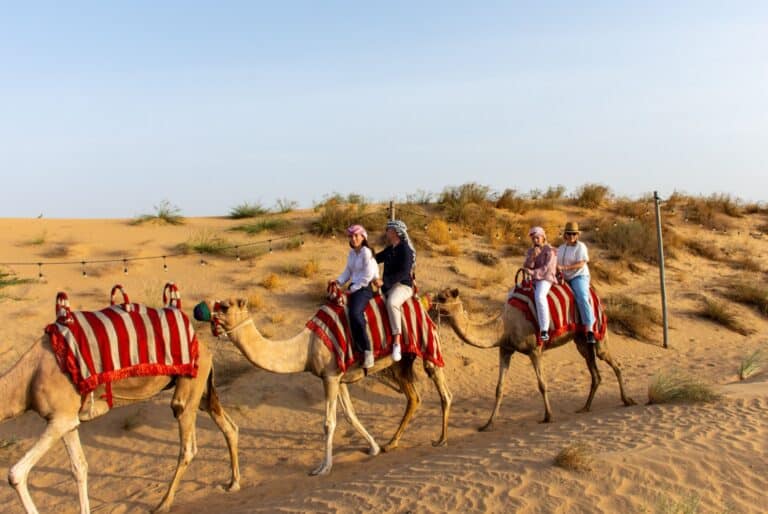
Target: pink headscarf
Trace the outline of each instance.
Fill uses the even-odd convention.
[[[347,235],[350,236],[356,234],[362,234],[363,238],[367,240],[368,236],[367,232],[362,225],[356,224],[352,224],[354,225],[349,226],[346,230]]]
[[[530,229],[528,236],[533,236],[537,235],[546,238],[546,236],[545,232],[543,228],[539,226],[535,226]]]

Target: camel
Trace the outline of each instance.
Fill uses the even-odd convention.
[[[501,327],[495,318],[480,324],[471,322],[460,298],[458,289],[447,288],[437,294],[429,314],[438,321],[444,317],[461,341],[478,348],[499,348],[499,372],[494,407],[487,423],[478,429],[482,431],[489,431],[493,429],[494,420],[499,411],[503,395],[503,384],[513,353],[517,351],[530,357],[537,378],[539,390],[543,397],[545,412],[543,422],[551,422],[552,412],[541,367],[542,352],[565,344],[574,340],[580,354],[584,357],[591,376],[591,386],[585,405],[576,412],[588,412],[601,379],[596,360],[596,356],[611,366],[617,378],[622,401],[625,406],[635,405],[634,401],[626,395],[619,365],[614,360],[607,349],[607,338],[596,345],[588,344],[585,335],[572,332],[552,340],[543,348],[537,344],[534,326],[527,320],[522,312],[506,303],[501,314]],[[491,344],[480,344],[470,331],[479,329],[494,330],[497,335],[500,327],[502,331]]]
[[[9,471],[8,480],[15,490],[28,514],[38,513],[28,489],[28,477],[31,469],[39,460],[59,439],[63,440],[77,485],[81,514],[90,513],[87,485],[88,466],[82,449],[78,431],[79,423],[110,412],[103,401],[85,402],[67,374],[61,370],[47,333],[26,352],[14,366],[0,378],[0,393],[5,400],[0,405],[0,421],[17,416],[28,410],[34,410],[48,422],[44,432],[32,447]],[[199,347],[198,375],[194,378],[186,376],[156,376],[128,378],[111,384],[113,397],[121,403],[131,403],[149,399],[166,389],[175,385],[171,406],[179,425],[180,449],[176,470],[165,495],[154,511],[165,512],[169,510],[181,478],[197,452],[195,425],[198,408],[206,410],[224,435],[229,449],[232,476],[226,490],[235,491],[239,489],[240,476],[237,451],[238,427],[222,408],[214,388],[212,354],[200,340]],[[104,389],[101,385],[93,394],[97,397]]]
[[[402,359],[395,367],[391,356],[381,357],[376,360],[374,367],[366,371],[356,364],[345,371],[340,370],[333,354],[316,334],[306,327],[296,335],[286,340],[269,340],[262,336],[256,327],[247,307],[247,299],[233,299],[217,303],[212,310],[211,324],[215,336],[229,338],[249,362],[255,366],[270,372],[284,374],[308,372],[322,379],[325,396],[325,419],[324,423],[325,449],[324,457],[320,464],[310,472],[311,476],[328,474],[331,470],[333,438],[336,425],[337,399],[349,422],[369,445],[368,455],[376,456],[382,449],[387,452],[396,448],[402,435],[421,401],[414,382],[413,364],[416,356],[404,353]],[[381,448],[358,419],[350,397],[347,385],[361,380],[367,375],[391,367],[395,379],[407,400],[405,412],[395,433],[389,442]],[[423,363],[425,371],[435,385],[440,396],[442,412],[442,429],[440,438],[432,443],[435,447],[447,445],[447,424],[452,395],[447,388],[444,371],[424,358]]]

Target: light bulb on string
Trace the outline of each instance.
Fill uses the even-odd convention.
[[[268,240],[269,246],[269,253],[272,253],[273,252],[272,245],[272,240],[270,239]]]
[[[82,269],[82,275],[83,277],[87,277],[87,273],[85,267],[86,262],[85,261],[81,261]]]
[[[203,252],[200,252],[200,264],[201,266],[205,266],[206,263],[203,257]]]
[[[239,250],[239,246],[235,246],[236,254],[236,261],[239,262],[241,261]]]
[[[123,263],[124,267],[123,271],[126,276],[128,274],[127,259],[123,259]]]
[[[168,271],[168,267],[166,261],[166,256],[162,256],[163,262],[163,271],[166,272]]]
[[[42,263],[39,263],[38,261],[38,279],[42,281],[44,278],[44,276],[42,270]]]

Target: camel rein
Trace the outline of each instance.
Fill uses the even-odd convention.
[[[253,320],[250,316],[244,320],[236,324],[235,326],[228,330],[225,330],[217,336],[220,337],[228,336],[232,333],[248,324],[253,324]],[[219,325],[220,329],[222,327]]]

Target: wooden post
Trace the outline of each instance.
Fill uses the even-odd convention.
[[[663,246],[661,221],[660,208],[661,199],[660,198],[657,191],[654,191],[654,196],[656,219],[658,250],[658,254],[660,274],[660,281],[662,305],[663,323],[663,347],[668,349],[668,325],[667,304],[665,284],[665,272]]]
[[[393,201],[390,201],[389,204],[389,219],[391,220],[395,220],[395,206]]]

